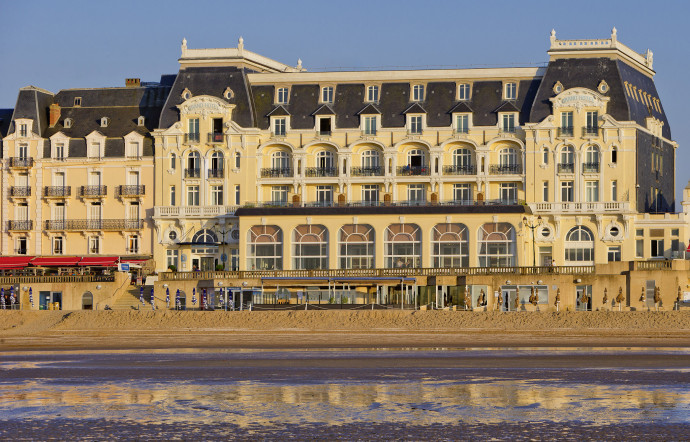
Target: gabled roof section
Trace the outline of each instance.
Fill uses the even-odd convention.
[[[381,111],[373,104],[367,104],[363,109],[358,112],[357,111],[357,115],[368,114],[381,114]]]
[[[520,112],[520,109],[516,107],[515,103],[512,101],[505,101],[497,108],[492,112],[498,113],[501,112]]]
[[[313,116],[322,115],[335,115],[335,113],[331,107],[327,104],[323,104],[323,105],[319,107],[316,111],[312,113]]]
[[[414,113],[427,113],[427,111],[418,103],[413,103],[413,104],[409,106],[406,110],[403,111],[403,114]]]
[[[271,116],[288,116],[292,115],[281,105],[279,105],[276,107],[265,116]]]
[[[473,111],[467,103],[463,101],[458,103],[449,110],[448,113],[469,113],[473,112]]]

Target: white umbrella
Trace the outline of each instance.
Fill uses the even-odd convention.
[[[140,300],[143,306],[144,305],[145,307],[145,303],[143,295],[144,291],[144,287],[142,286],[140,286]]]
[[[176,295],[176,306],[179,310],[181,307],[180,290],[178,289],[177,288]]]
[[[170,300],[169,288],[166,287],[166,300],[167,308],[169,308]]]
[[[153,310],[157,309],[155,307],[154,289],[153,286],[152,288],[151,286],[151,290],[150,295],[151,293],[150,299],[152,307],[152,311]]]
[[[194,287],[193,289],[192,304],[195,305],[196,303],[196,298],[195,296],[196,290]]]
[[[29,288],[29,293],[30,303],[33,309],[34,306],[34,303],[32,293],[32,288]]]

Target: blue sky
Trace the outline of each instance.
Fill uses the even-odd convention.
[[[618,40],[642,53],[649,47],[654,53],[655,82],[670,123],[673,137],[679,144],[676,166],[676,199],[680,202],[683,188],[690,178],[689,125],[683,107],[688,100],[687,74],[690,70],[690,40],[685,33],[690,12],[690,2],[672,1],[581,2],[509,1],[462,2],[458,1],[355,1],[341,2],[309,1],[177,1],[155,2],[131,1],[105,2],[83,1],[49,1],[23,2],[0,0],[0,80],[0,108],[14,108],[18,89],[29,84],[53,91],[74,87],[122,86],[126,77],[139,77],[145,81],[155,81],[164,73],[177,73],[181,38],[186,37],[190,48],[235,47],[239,36],[243,36],[247,49],[294,66],[300,57],[306,69],[352,67],[533,66],[548,62],[549,31],[554,27],[558,38],[608,38],[613,25],[618,29]]]

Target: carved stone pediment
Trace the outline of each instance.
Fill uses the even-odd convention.
[[[584,107],[601,109],[602,113],[606,113],[606,107],[610,98],[602,95],[595,91],[584,88],[573,88],[565,91],[550,99],[552,103],[553,108],[574,107],[579,113]]]
[[[199,115],[203,118],[206,118],[210,115],[221,115],[230,117],[235,105],[226,102],[219,98],[210,96],[197,96],[188,100],[177,106],[182,116],[185,116],[190,114]]]

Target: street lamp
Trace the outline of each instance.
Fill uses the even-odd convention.
[[[226,244],[225,237],[232,229],[232,224],[224,224],[226,223],[221,224],[216,222],[214,226],[214,231],[221,236],[221,256],[221,260],[223,264],[223,269],[226,270],[225,261],[226,262],[228,258],[224,253],[224,245]],[[225,260],[224,262],[222,258],[225,255]]]
[[[542,217],[539,215],[537,218],[536,223],[532,222],[534,223],[528,224],[527,216],[523,216],[523,225],[531,230],[532,234],[533,256],[533,267],[536,267],[536,263],[535,242],[535,234],[534,230],[542,224]]]

